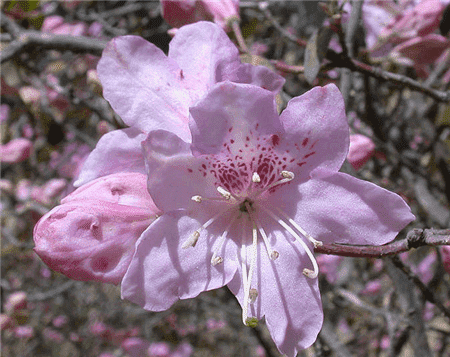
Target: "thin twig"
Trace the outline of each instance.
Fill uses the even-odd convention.
[[[317,253],[329,254],[342,256],[353,257],[380,258],[385,256],[394,255],[422,246],[427,246],[450,245],[450,229],[439,230],[433,229],[414,229],[408,233],[406,238],[381,246],[365,246],[334,244],[325,244],[314,249]]]
[[[30,47],[38,46],[45,49],[50,49],[64,51],[68,50],[79,53],[89,53],[94,55],[101,56],[103,49],[106,47],[107,41],[81,36],[79,37],[46,33],[39,31],[21,29],[10,19],[2,13],[2,24],[10,33],[14,38],[9,44],[9,45],[0,52],[0,62],[2,63],[11,59],[18,55]]]
[[[403,273],[407,275],[410,280],[420,289],[425,299],[430,302],[434,304],[450,319],[450,310],[445,307],[435,296],[433,292],[419,279],[416,275],[412,273],[409,267],[402,263],[398,257],[392,257],[391,260],[396,267],[400,269]]]

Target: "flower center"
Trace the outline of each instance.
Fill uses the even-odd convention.
[[[308,239],[315,247],[323,244],[313,238],[292,219],[277,207],[271,208],[265,207],[260,196],[273,191],[277,186],[289,183],[296,177],[293,172],[282,170],[276,179],[265,180],[265,184],[261,185],[261,175],[256,171],[246,177],[252,178],[247,183],[239,182],[240,191],[233,189],[233,193],[225,188],[235,187],[221,181],[216,187],[219,197],[206,198],[199,195],[192,196],[192,200],[201,204],[204,200],[221,201],[225,202],[225,207],[206,222],[198,229],[191,234],[182,247],[187,248],[195,245],[200,237],[201,231],[207,228],[223,215],[233,211],[232,218],[217,241],[211,260],[213,266],[220,264],[224,261],[222,254],[223,246],[232,226],[243,214],[247,214],[251,223],[252,241],[250,245],[247,241],[247,236],[244,231],[241,241],[241,249],[240,256],[244,294],[244,301],[242,315],[243,323],[250,326],[255,324],[256,319],[248,315],[249,306],[257,300],[258,290],[252,286],[253,273],[257,265],[257,252],[258,236],[261,237],[269,259],[276,260],[280,255],[278,251],[274,250],[259,218],[262,213],[266,214],[293,236],[307,254],[312,264],[312,270],[305,268],[302,273],[307,277],[314,279],[318,274],[318,265],[304,238]],[[228,183],[233,181],[225,175]]]

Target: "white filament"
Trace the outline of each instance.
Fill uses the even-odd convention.
[[[276,221],[288,231],[302,246],[310,259],[313,266],[313,272],[309,269],[304,269],[303,272],[304,275],[310,278],[317,278],[319,270],[317,262],[309,248],[300,236],[285,222],[277,216],[271,211],[262,207],[275,221]]]

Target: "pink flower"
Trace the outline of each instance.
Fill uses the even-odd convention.
[[[16,163],[21,162],[27,159],[30,155],[33,145],[31,141],[27,139],[23,138],[18,138],[10,141],[4,145],[0,145],[0,161],[7,163]]]
[[[228,30],[229,22],[234,19],[239,20],[239,0],[161,0],[163,17],[172,27],[180,27],[184,25],[194,23],[203,20],[211,20],[222,27],[223,29]]]
[[[443,36],[436,34],[430,34],[423,37],[416,37],[397,46],[392,51],[391,56],[393,57],[400,56],[405,57],[410,60],[410,65],[415,65],[422,66],[434,63],[450,45],[450,40]]]
[[[35,251],[48,266],[54,270],[62,273],[75,280],[91,280],[119,284],[126,270],[134,252],[134,244],[141,234],[156,217],[161,212],[154,204],[147,191],[145,175],[134,173],[121,173],[100,178],[78,189],[62,200],[62,205],[56,207],[41,218],[34,228]]]
[[[148,348],[150,346],[150,342],[147,341],[140,338],[134,337],[129,337],[131,338],[126,338],[121,344],[122,349],[131,357],[136,357],[145,356],[145,352]]]
[[[356,171],[362,168],[373,155],[375,150],[375,145],[371,139],[363,135],[359,134],[350,135],[350,142],[349,151],[347,157],[347,159]]]
[[[160,129],[169,130],[187,142],[192,141],[188,125],[190,107],[205,95],[214,84],[227,80],[242,83],[252,83],[277,93],[284,83],[284,79],[263,66],[255,66],[240,63],[239,51],[220,27],[207,21],[181,27],[171,42],[168,57],[154,45],[137,36],[117,37],[109,43],[103,53],[97,69],[103,88],[103,94],[117,113],[130,128],[110,132],[104,135],[86,161],[75,185],[79,186],[98,177],[118,172],[134,172],[145,173],[141,143],[150,131]]]
[[[18,326],[14,328],[14,334],[16,338],[32,338],[34,335],[34,330],[32,326],[26,325],[22,325],[24,326]]]
[[[151,357],[166,357],[170,356],[170,347],[167,343],[163,342],[159,342],[157,343],[153,343],[149,346],[148,351],[148,355]]]
[[[9,314],[12,314],[17,311],[25,309],[27,306],[27,294],[23,291],[18,291],[8,296],[8,298],[4,306],[5,311]]]
[[[156,205],[164,212],[142,235],[136,243],[136,251],[122,282],[122,296],[151,311],[167,310],[176,300],[195,297],[202,292],[227,285],[242,305],[242,321],[248,325],[253,325],[264,316],[270,332],[280,351],[290,356],[314,343],[322,324],[323,316],[317,279],[318,267],[312,251],[314,245],[335,242],[354,244],[383,244],[392,240],[401,229],[414,218],[405,202],[397,195],[372,184],[338,172],[347,155],[349,143],[349,129],[345,115],[343,98],[335,85],[315,88],[300,97],[292,99],[279,117],[273,93],[253,85],[224,82],[216,85],[206,96],[190,109],[191,119],[192,145],[170,132],[162,130],[151,131],[143,144],[148,175],[148,189]]]
[[[45,18],[42,26],[41,31],[60,35],[81,36],[85,35],[88,29],[88,25],[82,22],[69,23],[65,22],[63,17],[56,15],[52,15],[54,16],[49,16]]]
[[[423,0],[412,8],[410,7],[405,11],[393,18],[389,24],[383,28],[379,35],[378,43],[370,50],[373,52],[380,51],[384,46],[387,50],[386,43],[396,45],[419,36],[425,36],[435,31],[439,26],[439,24],[444,8],[442,1],[438,0]],[[387,51],[381,51],[378,55],[383,55]]]

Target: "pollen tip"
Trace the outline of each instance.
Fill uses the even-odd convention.
[[[257,172],[253,172],[252,178],[252,182],[257,183],[258,183],[262,180],[261,179],[258,173]]]
[[[191,197],[191,200],[197,202],[197,203],[201,203],[202,201],[202,197],[199,195],[195,195]]]
[[[214,256],[211,260],[211,264],[214,266],[215,266],[222,263],[223,262],[223,258],[219,256],[215,257]]]
[[[304,270],[303,268],[303,274],[307,277],[312,279],[317,278],[318,274],[318,272],[313,271],[309,269],[305,268]]]
[[[279,256],[280,255],[278,251],[274,250],[270,253],[270,259],[272,260],[276,260]]]
[[[183,250],[184,249],[191,247],[195,247],[196,244],[200,236],[200,233],[197,231],[191,234],[191,235],[185,242],[182,246]]]
[[[253,288],[252,287],[249,291],[249,300],[250,304],[256,303],[255,302],[258,295],[258,293],[257,289]]]
[[[226,190],[220,186],[219,187],[218,185],[217,190],[225,199],[229,200],[231,197],[231,193]]]
[[[287,171],[285,170],[281,172],[281,174],[283,177],[291,180],[294,179],[295,176],[293,172]]]

